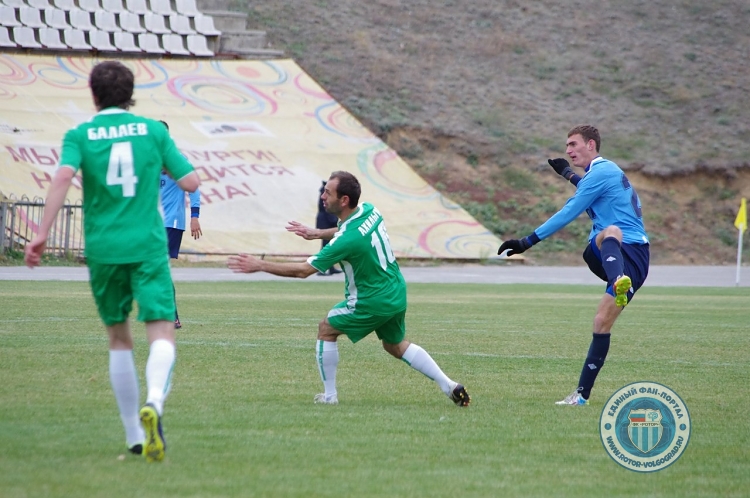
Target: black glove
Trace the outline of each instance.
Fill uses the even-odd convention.
[[[569,180],[574,173],[569,164],[568,161],[563,158],[557,158],[555,159],[548,159],[549,164],[555,171],[558,174],[567,180]]]
[[[523,253],[532,246],[531,242],[528,239],[528,237],[525,237],[521,239],[511,239],[503,242],[499,248],[497,254],[500,255],[506,250],[509,250],[507,256],[511,256]]]

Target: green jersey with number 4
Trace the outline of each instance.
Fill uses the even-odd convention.
[[[194,169],[178,150],[164,125],[154,120],[138,116],[119,108],[108,108],[101,111],[90,120],[67,132],[63,141],[60,167],[69,167],[82,174],[85,251],[87,259],[99,264],[121,264],[141,262],[167,254],[167,242],[159,207],[160,174],[163,167],[178,181]]]
[[[345,293],[348,307],[379,316],[390,315],[405,310],[407,305],[406,294],[406,285],[390,244],[381,213],[372,204],[364,203],[357,207],[350,217],[339,224],[339,229],[329,243],[316,255],[311,257],[306,261],[320,272],[324,272],[337,263],[341,262],[345,273]]]

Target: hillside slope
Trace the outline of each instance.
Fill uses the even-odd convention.
[[[652,238],[654,262],[665,264],[733,264],[737,233],[732,225],[741,196],[750,196],[750,94],[750,71],[748,67],[750,4],[740,0],[657,2],[574,1],[562,3],[545,0],[531,3],[511,0],[438,1],[356,0],[296,2],[258,2],[242,8],[250,14],[249,28],[266,29],[273,46],[284,50],[368,127],[384,139],[428,181],[462,205],[503,238],[527,234],[562,204],[572,191],[546,167],[546,159],[563,155],[566,130],[576,123],[594,123],[602,132],[602,154],[623,166],[642,198],[646,224]],[[589,223],[584,218],[528,254],[539,263],[576,263]]]

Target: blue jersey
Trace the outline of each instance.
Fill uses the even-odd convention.
[[[642,220],[641,205],[638,195],[622,170],[612,161],[597,156],[586,169],[586,173],[578,183],[576,192],[556,214],[551,217],[533,232],[542,240],[550,236],[577,218],[582,212],[586,211],[593,223],[589,238],[591,240],[606,227],[613,225],[621,229],[624,243],[633,244],[647,244],[649,240]]]
[[[186,229],[185,206],[185,193],[173,179],[162,171],[160,187],[161,199],[161,205],[163,214],[165,228],[175,228],[183,231]],[[198,217],[198,211],[200,207],[200,193],[198,189],[194,192],[189,194],[191,211],[191,217]]]

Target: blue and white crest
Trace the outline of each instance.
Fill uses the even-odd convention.
[[[602,443],[605,450],[613,461],[631,471],[648,473],[661,470],[673,464],[684,452],[689,442],[692,426],[688,410],[681,398],[670,387],[651,381],[639,381],[624,386],[615,392],[604,405],[600,419],[599,428]]]
[[[646,409],[630,410],[628,417],[630,421],[628,431],[631,441],[641,452],[646,453],[655,448],[663,436],[662,415],[660,410]]]

